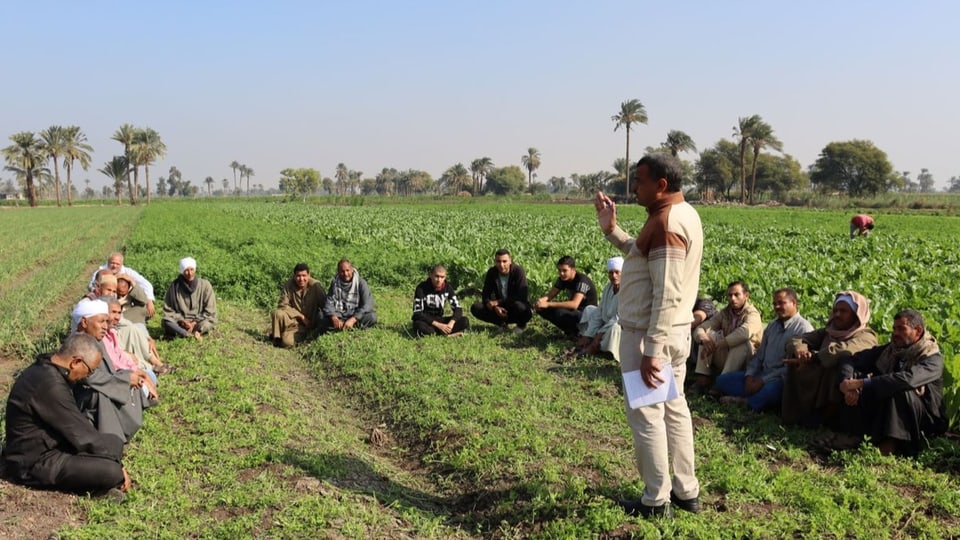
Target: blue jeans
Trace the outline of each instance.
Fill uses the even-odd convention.
[[[716,388],[723,394],[739,397],[746,397],[748,406],[753,410],[760,411],[767,407],[778,406],[781,401],[783,386],[782,380],[778,380],[767,382],[753,395],[747,396],[745,388],[746,371],[737,371],[723,374],[717,377],[715,384]]]

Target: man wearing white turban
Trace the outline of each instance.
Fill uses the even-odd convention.
[[[216,326],[216,300],[214,291],[210,282],[196,275],[197,261],[190,256],[179,261],[180,274],[169,287],[164,300],[162,325],[167,336],[193,337],[199,340]]]
[[[624,258],[619,256],[611,258],[607,262],[608,283],[604,288],[601,295],[599,306],[587,306],[584,311],[579,324],[580,335],[577,342],[576,352],[583,355],[589,354],[594,355],[601,351],[610,352],[619,363],[620,327],[618,313],[619,306],[618,293],[620,289],[621,274]]]

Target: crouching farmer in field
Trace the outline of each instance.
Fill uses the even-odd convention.
[[[471,312],[474,317],[482,321],[497,325],[502,330],[506,330],[509,324],[516,324],[514,332],[522,332],[532,317],[532,311],[528,294],[528,284],[524,269],[518,264],[513,263],[510,251],[504,248],[495,251],[494,264],[486,273],[482,292],[482,300],[471,305]]]
[[[753,358],[749,361],[745,371],[735,371],[722,374],[716,379],[716,387],[724,396],[721,401],[736,403],[746,403],[753,411],[760,411],[766,408],[780,406],[782,397],[783,381],[787,367],[784,361],[787,343],[795,336],[813,331],[812,325],[798,313],[797,296],[794,290],[789,288],[783,288],[775,291],[773,305],[777,318],[769,323],[763,334],[760,346]]]
[[[782,402],[782,418],[785,424],[799,424],[813,429],[824,423],[830,424],[838,414],[843,398],[837,387],[840,362],[857,352],[877,346],[876,333],[868,327],[870,316],[869,300],[855,291],[844,291],[837,294],[834,301],[831,315],[825,327],[793,338],[787,345],[787,366]]]
[[[373,297],[369,286],[354,268],[349,260],[341,259],[338,263],[337,273],[330,285],[323,309],[322,331],[326,332],[332,330],[341,331],[355,328],[362,329],[374,326],[377,321]]]
[[[166,336],[193,337],[200,340],[202,336],[215,328],[217,313],[215,293],[210,282],[196,275],[197,262],[194,258],[188,257],[181,260],[179,264],[180,275],[173,281],[167,291],[164,301],[162,325]]]
[[[7,402],[5,419],[6,443],[2,453],[8,476],[15,481],[25,485],[82,493],[97,493],[115,489],[126,491],[130,486],[130,480],[121,463],[124,440],[113,434],[100,433],[81,411],[74,397],[73,389],[99,368],[102,358],[95,339],[85,334],[70,334],[56,353],[39,355],[34,363],[21,373],[13,385]]]
[[[420,283],[416,288],[414,302],[412,319],[415,332],[418,337],[437,334],[450,337],[462,335],[469,325],[469,321],[463,314],[461,305],[453,288],[447,280],[447,269],[441,265],[436,265],[431,270],[427,279]],[[452,315],[448,317],[443,316],[446,304],[451,306]]]
[[[944,359],[935,338],[925,331],[925,323],[921,313],[908,309],[895,314],[891,343],[859,352],[841,362],[840,390],[844,396],[843,420],[845,432],[855,438],[838,436],[825,444],[838,448],[858,445],[862,435],[868,435],[884,455],[894,453],[915,455],[920,451],[925,438],[944,434],[948,424],[943,397],[943,381]]]
[[[326,300],[326,296],[319,281],[311,277],[309,266],[305,263],[299,263],[294,268],[292,278],[282,287],[277,308],[272,314],[272,326],[271,335],[274,345],[289,348],[307,339],[311,332],[318,327],[320,311]]]
[[[577,353],[583,355],[598,355],[601,351],[610,353],[619,363],[620,328],[618,314],[619,304],[618,297],[621,281],[621,272],[624,261],[623,257],[613,257],[607,261],[608,284],[604,288],[601,295],[599,306],[589,306],[585,308],[579,324],[580,335],[577,342]]]

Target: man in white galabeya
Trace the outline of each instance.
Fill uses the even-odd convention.
[[[693,306],[697,297],[704,238],[699,214],[683,199],[681,165],[677,159],[663,154],[651,154],[642,158],[636,166],[634,190],[638,203],[646,207],[649,216],[635,239],[618,227],[614,202],[601,192],[596,195],[595,205],[599,224],[607,240],[625,254],[619,296],[619,317],[622,330],[620,348],[622,373],[639,370],[645,386],[655,387],[665,383],[661,370],[666,363],[671,363],[679,398],[634,409],[626,403],[626,415],[633,437],[636,463],[645,485],[641,500],[619,501],[620,505],[628,515],[647,517],[672,516],[671,505],[690,512],[699,512],[699,483],[695,474],[693,434],[690,412],[682,389],[690,347]]]

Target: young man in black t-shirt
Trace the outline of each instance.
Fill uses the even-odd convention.
[[[595,285],[588,276],[577,271],[574,258],[570,256],[562,256],[557,263],[558,279],[544,297],[539,297],[534,306],[534,310],[544,318],[560,328],[568,338],[575,339],[578,334],[578,325],[583,310],[589,305],[597,306],[597,293]],[[569,298],[565,301],[552,301],[562,291],[566,291]]]

